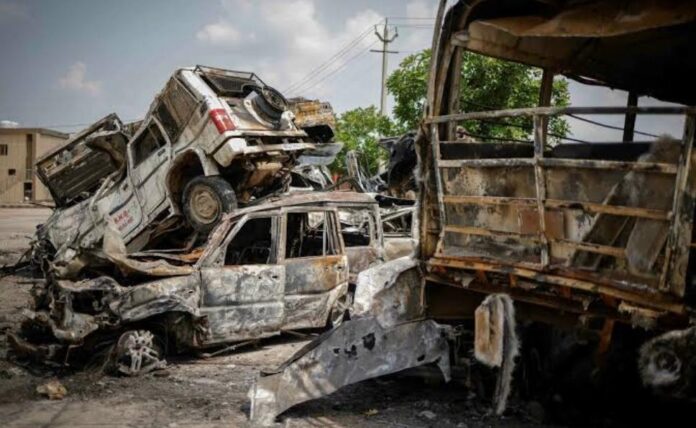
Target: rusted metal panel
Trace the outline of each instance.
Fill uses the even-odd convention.
[[[546,236],[551,239],[561,239],[565,238],[565,232],[564,215],[559,211],[550,211],[548,210],[544,212],[546,229]],[[537,210],[533,209],[523,209],[518,212],[520,233],[524,235],[540,233],[539,224],[539,215]]]
[[[320,292],[316,292],[309,294],[287,294],[284,299],[285,307],[285,318],[282,326],[282,330],[291,330],[311,328],[321,328],[327,326],[330,312],[337,300],[348,293],[348,283],[344,282],[328,290]]]
[[[348,281],[348,266],[347,257],[343,255],[338,255],[334,256],[310,257],[291,259],[286,259],[283,263],[286,270],[286,280],[287,284],[285,288],[286,293],[291,294],[301,294],[313,292],[318,292],[331,290],[338,285]]]
[[[687,279],[687,271],[691,244],[696,196],[696,174],[694,170],[696,166],[696,154],[693,149],[694,141],[696,137],[696,115],[690,113],[685,122],[680,160],[680,173],[677,179],[675,197],[672,209],[674,218],[668,241],[664,268],[661,279],[661,284],[677,296],[684,296]],[[670,278],[665,277],[670,272]]]

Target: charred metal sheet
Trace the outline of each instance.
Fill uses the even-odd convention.
[[[360,273],[357,280],[351,316],[374,316],[383,326],[393,325],[399,322],[415,319],[421,316],[423,310],[420,299],[422,287],[422,279],[416,258],[404,257],[375,266]]]
[[[398,197],[406,197],[408,193],[413,194],[417,189],[415,177],[415,170],[417,162],[415,147],[415,132],[410,132],[398,137],[386,138],[379,141],[379,144],[389,152],[389,158],[387,169],[386,183],[390,195]]]
[[[688,76],[694,73],[696,63],[690,58],[675,58],[666,53],[671,50],[679,51],[686,48],[693,35],[693,24],[696,20],[696,8],[692,2],[675,0],[657,2],[651,1],[634,1],[628,5],[611,1],[557,2],[522,1],[513,4],[500,0],[488,0],[483,2],[471,1],[461,2],[451,9],[449,15],[456,20],[442,37],[442,45],[451,40],[452,45],[463,46],[469,50],[494,57],[556,70],[561,69],[569,76],[583,76],[595,82],[606,82],[607,86],[689,105],[696,103],[696,99],[678,88],[689,86]],[[625,71],[648,63],[654,64],[649,70],[644,70],[640,77],[627,78]],[[495,14],[482,17],[477,12],[478,6],[496,10]],[[662,79],[663,73],[670,73],[672,79]],[[581,59],[576,55],[580,48],[583,54]],[[670,37],[659,37],[668,32]],[[672,73],[666,70],[681,70]]]
[[[126,288],[119,298],[109,302],[110,309],[118,316],[122,323],[138,321],[160,314],[175,312],[188,313],[198,317],[200,294],[198,287],[199,281],[198,274],[164,279]]]
[[[214,268],[203,268],[201,272],[202,286],[201,314],[207,317],[211,335],[205,339],[204,344],[221,343],[266,337],[278,333],[285,319],[284,297],[285,289],[285,269],[281,266],[254,265],[250,266],[230,266],[222,269]]]
[[[58,207],[64,207],[84,199],[84,194],[89,194],[97,189],[104,178],[111,174],[125,167],[125,145],[130,135],[123,130],[123,125],[117,115],[112,113],[96,122],[88,128],[77,134],[63,145],[42,156],[36,163],[36,172],[42,183],[46,185]]]
[[[343,143],[327,143],[305,151],[297,158],[298,165],[303,166],[311,165],[316,166],[329,166],[334,160],[343,147]]]
[[[330,312],[340,298],[348,293],[348,283],[345,282],[327,292],[314,294],[298,295],[286,295],[285,300],[285,318],[282,329],[285,330],[293,330],[307,328],[319,328],[327,326]]]
[[[295,118],[295,124],[306,132],[311,137],[321,142],[327,142],[334,138],[335,133],[336,121],[334,112],[330,103],[317,100],[309,100],[299,97],[288,100],[291,110],[294,114]]]
[[[250,418],[255,424],[272,425],[275,417],[294,405],[330,394],[344,386],[367,379],[430,363],[437,363],[447,381],[450,377],[449,348],[446,338],[446,328],[430,320],[405,323],[385,328],[374,318],[365,318],[346,322],[310,343],[276,371],[259,377],[249,392],[251,403]]]
[[[287,259],[284,263],[286,270],[286,285],[285,292],[289,294],[303,294],[311,292],[328,291],[338,284],[348,281],[348,261],[347,256],[339,255],[341,256],[332,256],[299,258]]]
[[[173,276],[188,275],[193,273],[193,267],[189,265],[183,265],[179,266],[171,264],[162,259],[149,261],[144,261],[129,257],[128,256],[126,247],[114,224],[115,223],[109,222],[104,233],[103,242],[103,253],[105,257],[115,265],[119,267],[124,274],[131,274],[135,273],[153,276]]]
[[[490,367],[500,367],[494,398],[494,405],[496,414],[501,415],[505,411],[511,387],[513,373],[515,365],[515,358],[519,355],[520,343],[517,336],[515,314],[512,300],[507,294],[492,294],[487,297],[475,311],[475,333],[474,354],[476,359]]]

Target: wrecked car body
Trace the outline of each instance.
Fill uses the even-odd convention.
[[[156,245],[157,238],[175,229],[182,229],[205,236],[227,211],[272,193],[285,190],[290,180],[290,172],[303,152],[316,149],[320,142],[295,125],[287,102],[281,94],[263,83],[255,74],[199,66],[177,70],[157,97],[136,132],[124,143],[125,133],[112,132],[109,143],[85,152],[97,155],[83,160],[72,146],[88,137],[99,141],[102,120],[63,147],[38,160],[39,176],[51,191],[57,203],[57,210],[38,233],[38,240],[48,242],[53,249],[54,266],[60,276],[75,276],[86,262],[84,253],[98,245],[108,225],[112,223],[131,252]],[[109,122],[117,129],[119,122],[110,116]],[[93,176],[86,176],[84,170],[92,171]]]
[[[36,307],[24,324],[25,337],[12,336],[14,349],[33,358],[66,361],[80,349],[92,352],[91,346],[100,341],[115,343],[124,353],[116,356],[126,374],[137,374],[139,363],[134,365],[130,355],[162,357],[163,350],[157,350],[155,339],[171,344],[178,349],[203,349],[224,344],[255,340],[279,334],[283,331],[339,325],[349,313],[350,295],[349,252],[339,226],[342,208],[370,207],[378,215],[375,202],[366,195],[342,192],[322,193],[314,192],[310,194],[292,194],[240,210],[225,217],[203,245],[184,254],[147,252],[124,255],[119,261],[124,267],[150,276],[120,277],[101,276],[74,281],[62,279],[50,280],[35,289]],[[157,358],[152,358],[148,367],[157,367]],[[109,246],[114,236],[110,235],[105,238]]]
[[[559,382],[564,373],[582,366],[587,378],[609,367],[608,353],[619,360],[628,383],[639,379],[648,391],[694,400],[694,331],[693,230],[696,157],[693,152],[696,121],[695,98],[690,78],[696,71],[694,58],[672,54],[690,47],[696,24],[696,9],[692,2],[675,2],[545,1],[460,0],[446,11],[447,2],[442,0],[436,19],[424,120],[415,141],[418,163],[420,240],[413,265],[420,269],[420,287],[403,287],[411,281],[397,266],[376,266],[365,284],[358,284],[353,311],[355,319],[341,325],[346,342],[326,346],[320,338],[273,374],[260,377],[251,392],[253,420],[268,423],[289,405],[320,396],[355,381],[354,370],[382,375],[390,369],[356,358],[349,364],[339,358],[350,348],[366,354],[360,343],[360,313],[369,318],[371,309],[401,306],[417,297],[422,312],[407,318],[382,319],[382,325],[394,326],[406,321],[435,320],[474,332],[473,346],[451,347],[450,363],[470,354],[486,366],[497,368],[493,407],[495,414],[504,413],[516,363],[525,369],[523,382]],[[539,107],[471,112],[459,110],[462,56],[470,52],[541,68]],[[601,116],[624,115],[623,140],[551,143],[549,123],[555,117]],[[627,107],[551,107],[553,75],[563,75],[584,84],[623,89],[629,93]],[[533,126],[529,142],[467,135],[459,125],[476,121],[503,121],[527,117]],[[680,117],[684,124],[669,132],[677,138],[647,134],[636,129],[636,117]],[[592,351],[554,365],[549,363],[565,345],[560,337]],[[637,107],[637,96],[651,96],[678,106]],[[304,379],[310,372],[322,380],[321,389],[309,380],[299,387],[287,378]],[[381,269],[395,269],[399,275],[377,274]],[[560,367],[547,373],[533,367]],[[385,290],[400,290],[396,299]],[[275,390],[280,383],[288,390]]]
[[[328,142],[332,140],[335,134],[336,122],[334,111],[330,103],[317,100],[310,100],[300,97],[288,99],[289,106],[295,117],[294,121],[297,126],[305,131],[311,137],[322,142]]]

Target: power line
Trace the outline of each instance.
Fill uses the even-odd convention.
[[[323,82],[335,75],[346,68],[348,64],[360,57],[362,57],[369,52],[371,47],[376,45],[379,41],[375,41],[365,49],[359,52],[345,61],[345,62],[338,67],[322,77],[315,81],[307,83],[299,88],[295,89],[295,92],[300,92],[306,90]]]
[[[596,121],[572,114],[568,114],[567,116],[577,120],[589,123],[597,126],[620,131],[623,131],[623,127],[616,126]],[[487,110],[500,110],[500,108],[496,108],[478,103],[470,101],[463,100],[463,102]],[[657,135],[645,132],[634,130],[634,133],[640,135],[657,138],[660,138]]]
[[[572,114],[567,115],[574,119],[595,125],[601,127],[614,130],[620,131],[624,131],[623,127],[616,126],[592,120],[579,116]],[[642,135],[648,137],[659,138],[659,136],[654,134],[636,130],[633,130],[634,134]]]
[[[361,41],[367,37],[370,33],[372,26],[370,26],[349,42],[333,55],[306,75],[283,90],[283,92],[298,92],[300,88],[306,87],[314,79],[325,80],[320,75],[328,69],[341,58],[345,56]],[[392,19],[404,21],[421,21],[434,20],[434,18],[418,17],[389,17],[384,20]],[[405,27],[416,29],[432,29],[432,25],[420,24],[404,24]],[[378,23],[374,25],[380,25]]]
[[[345,45],[337,52],[321,64],[312,70],[300,80],[295,82],[286,88],[283,92],[294,91],[297,87],[301,86],[315,77],[320,74],[339,59],[345,55],[370,34],[372,26],[369,26],[353,39]]]

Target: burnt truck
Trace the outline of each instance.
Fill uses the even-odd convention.
[[[163,366],[166,354],[190,350],[205,350],[226,345],[236,347],[286,331],[337,326],[348,316],[355,289],[353,285],[354,269],[364,269],[380,261],[382,236],[378,226],[380,220],[377,202],[368,195],[349,192],[306,192],[278,197],[226,214],[203,245],[176,252],[145,251],[127,254],[116,230],[110,228],[105,232],[104,244],[121,270],[137,274],[125,276],[119,273],[85,276],[78,280],[52,279],[34,288],[35,306],[27,315],[20,335],[10,335],[10,344],[19,357],[79,366],[88,357],[102,353],[122,375],[139,375]]]
[[[696,396],[696,285],[694,281],[694,217],[696,190],[694,139],[696,128],[696,92],[693,85],[696,61],[690,53],[696,36],[696,3],[688,1],[459,0],[445,12],[447,1],[442,0],[436,17],[424,118],[415,143],[418,160],[420,238],[416,258],[392,261],[360,273],[353,311],[354,318],[314,342],[273,372],[262,373],[250,392],[252,420],[266,424],[292,405],[331,393],[344,385],[422,364],[436,363],[448,380],[451,365],[473,354],[476,360],[495,369],[494,412],[503,413],[513,383],[515,363],[521,371],[517,384],[558,385],[576,374],[568,395],[585,391],[577,381],[601,378],[615,379],[600,395],[611,401],[642,392],[691,400]],[[482,55],[533,67],[540,75],[539,106],[506,109],[460,106],[460,92],[468,90],[460,69],[464,55]],[[627,91],[627,105],[616,107],[552,106],[553,77],[562,75],[582,85]],[[475,122],[530,126],[529,141],[510,141],[497,135],[459,135]],[[557,140],[548,125],[559,117],[615,132],[599,140],[590,133]],[[638,106],[639,97],[650,97],[664,102]],[[659,122],[664,125],[658,134],[642,127]],[[589,369],[576,377],[581,363]],[[628,388],[612,396],[617,387]]]
[[[88,261],[83,251],[98,245],[108,224],[112,223],[129,250],[134,251],[156,244],[157,238],[183,225],[203,236],[211,230],[225,212],[288,187],[291,171],[300,155],[331,143],[311,137],[294,123],[293,116],[284,97],[252,73],[198,66],[176,70],[136,128],[125,125],[114,115],[109,115],[36,162],[37,174],[50,191],[56,204],[56,211],[38,233],[39,249],[50,249],[56,270],[64,275],[75,275]]]

